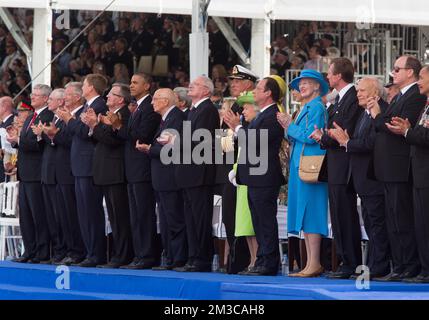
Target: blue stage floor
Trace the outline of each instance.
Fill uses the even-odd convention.
[[[273,277],[256,277],[229,275],[214,273],[180,273],[172,271],[159,271],[143,270],[137,271],[70,267],[70,289],[56,289],[57,278],[65,274],[56,273],[56,266],[29,264],[21,264],[9,262],[0,262],[0,299],[54,299],[58,300],[83,299],[151,299],[230,300],[330,300],[334,299],[347,300],[384,300],[429,299],[429,285],[419,285],[399,283],[390,283],[370,282],[370,290],[358,290],[352,280],[329,280],[325,278],[301,279],[281,276]]]

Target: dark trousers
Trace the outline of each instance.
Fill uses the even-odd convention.
[[[270,272],[277,272],[279,267],[280,260],[278,231],[277,214],[277,202],[280,186],[266,187],[254,187],[248,186],[248,200],[251,213],[252,221],[258,245],[257,258],[255,266],[267,268]]]
[[[184,203],[183,196],[181,191],[158,191],[160,209],[159,211],[160,215],[161,233],[164,240],[163,243],[165,250],[167,253],[167,259],[169,264],[181,264],[187,261],[188,255],[188,251],[186,233],[186,227],[183,207],[184,209]]]
[[[185,210],[184,214],[185,218],[188,246],[188,263],[202,268],[206,268],[211,266],[214,248],[212,233],[213,201],[213,186],[200,186],[198,187],[183,189],[183,193],[185,204]]]
[[[82,238],[87,252],[86,258],[98,264],[104,264],[106,261],[106,246],[105,223],[105,218],[103,204],[103,197],[101,188],[94,185],[92,177],[75,177],[75,187],[77,206],[77,211]]]
[[[225,228],[228,244],[230,249],[228,258],[227,273],[234,274],[243,270],[250,264],[250,255],[246,239],[246,237],[235,237],[236,195],[236,187],[229,182],[221,185],[216,185],[215,194],[222,196],[222,221],[225,226]]]
[[[420,267],[418,258],[414,224],[413,202],[412,187],[410,183],[385,183],[385,197],[387,210],[386,213],[387,228],[391,250],[393,263],[393,272],[400,273],[407,271],[414,272],[418,272]]]
[[[390,253],[386,222],[386,213],[385,200],[383,195],[377,195],[373,196],[360,196],[361,200],[362,214],[366,231],[368,236],[368,256],[367,265],[369,268],[371,273],[381,275],[386,274],[390,272]]]
[[[49,232],[43,200],[42,186],[40,182],[25,182],[21,181],[19,184],[19,216],[20,228],[25,249],[25,253],[24,256],[30,258],[36,258],[40,260],[48,260],[50,256],[49,240]]]
[[[64,258],[66,254],[66,249],[62,229],[60,223],[56,195],[56,185],[42,184],[42,188],[43,198],[45,209],[48,227],[50,236],[51,244],[51,248],[52,258],[56,260],[60,260]]]
[[[103,194],[105,198],[109,220],[112,231],[113,241],[113,250],[111,259],[111,262],[119,263],[124,265],[130,263],[133,257],[132,238],[131,233],[130,218],[128,201],[127,184],[116,184],[112,185],[102,186]]]
[[[415,230],[418,252],[420,260],[421,266],[421,273],[429,277],[429,188],[423,189],[418,189],[414,188],[414,208]]]
[[[86,256],[86,252],[79,225],[76,202],[75,188],[74,184],[70,185],[64,185],[58,184],[56,187],[57,202],[58,214],[66,248],[66,255],[69,257],[80,260]]]
[[[156,205],[154,191],[151,182],[143,182],[139,183],[128,184],[128,193],[132,236],[134,251],[134,257],[139,260],[141,260],[148,264],[155,264],[159,261],[160,251],[159,246],[157,243],[157,237],[156,216],[155,209]]]
[[[358,211],[357,210],[357,196],[353,188],[349,185],[342,185],[328,184],[329,194],[329,201],[334,240],[336,245],[337,254],[342,261],[342,265],[340,271],[352,273],[356,271],[356,267],[362,264],[361,231]]]

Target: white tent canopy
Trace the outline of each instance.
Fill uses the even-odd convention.
[[[396,0],[363,0],[355,1],[333,0],[308,0],[304,1],[288,0],[212,0],[208,9],[209,15],[224,17],[239,17],[263,19],[267,11],[271,11],[273,19],[288,20],[326,21],[361,22],[362,20],[373,23],[383,23],[417,25],[429,25],[427,6],[427,1],[419,0],[400,1]],[[116,0],[108,11],[123,11],[157,13],[176,14],[192,14],[192,0]],[[109,4],[111,0],[52,0],[52,7],[60,9],[83,10],[102,10]],[[50,0],[0,0],[0,7],[48,8]]]

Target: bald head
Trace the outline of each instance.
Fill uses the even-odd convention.
[[[8,116],[13,113],[13,101],[11,97],[7,96],[0,98],[0,116],[1,120],[5,119]]]
[[[152,101],[152,103],[154,107],[154,111],[162,115],[164,115],[166,111],[167,112],[170,107],[176,104],[176,99],[177,99],[172,89],[164,88],[162,89],[158,89],[154,94]]]

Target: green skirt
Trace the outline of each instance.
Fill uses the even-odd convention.
[[[236,212],[235,237],[244,236],[254,236],[255,234],[252,221],[250,210],[248,203],[247,189],[248,189],[246,185],[239,185],[237,188],[237,195]]]

